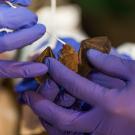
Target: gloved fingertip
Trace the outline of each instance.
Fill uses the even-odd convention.
[[[44,84],[44,88],[48,89],[53,88],[54,90],[55,86],[57,88],[56,84],[50,79],[47,79],[46,83]]]
[[[54,101],[57,96],[59,92],[59,89],[56,83],[50,79],[47,79],[46,83],[45,83],[42,85],[41,86],[39,89],[40,94],[45,97],[45,98],[49,100]]]
[[[89,49],[87,52],[87,55],[89,59],[94,59],[101,56],[103,53],[97,50],[93,49]]]
[[[35,63],[34,62],[33,67],[31,64],[29,68],[28,66],[26,66],[27,68],[24,73],[26,73],[25,76],[25,77],[29,77],[30,74],[32,77],[36,75],[41,75],[45,74],[48,70],[48,68],[45,64],[39,63]],[[32,67],[31,69],[31,65]],[[27,70],[27,71],[26,72],[26,70]]]
[[[40,34],[43,35],[44,35],[45,31],[46,33],[46,29],[45,25],[41,24],[38,24],[38,28],[40,28]]]
[[[47,58],[47,60],[46,58],[44,62],[45,64],[48,68],[48,70],[50,70],[51,64],[51,63],[55,64],[56,60],[53,58]]]
[[[25,103],[26,104],[30,106],[32,106],[34,102],[35,103],[36,102],[38,98],[37,97],[38,93],[37,95],[35,92],[30,91],[28,92],[24,92],[24,94],[22,94],[22,99]]]
[[[46,65],[49,65],[50,59],[49,57],[45,59],[44,62]]]

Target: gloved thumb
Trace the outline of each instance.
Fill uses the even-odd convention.
[[[129,67],[130,67],[132,62],[130,61],[132,60],[128,60],[120,58],[116,56],[110,54],[106,54],[101,52],[94,49],[90,49],[87,53],[88,60],[89,60],[92,65],[100,71],[110,76],[119,78],[125,80],[129,80],[131,76],[132,73],[130,72]]]

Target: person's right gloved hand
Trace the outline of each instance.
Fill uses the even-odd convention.
[[[22,7],[13,8],[3,4],[0,4],[0,29],[5,28],[7,28],[13,30],[13,32],[10,32],[8,33],[4,31],[0,32],[0,50],[1,54],[3,52],[12,50],[24,47],[24,46],[29,45],[31,44],[42,36],[45,32],[45,28],[43,25],[39,24],[37,24],[38,18],[34,13],[26,8]],[[9,61],[1,60],[0,63],[0,78],[13,78],[24,77],[22,78],[34,77],[46,73],[47,69],[47,68],[44,64],[32,62],[21,62]],[[29,0],[11,0],[11,2],[16,3],[18,3],[25,6],[29,5],[32,2]]]
[[[92,50],[88,52],[88,57],[90,61],[97,69],[106,74],[112,77],[114,77],[124,81],[126,85],[121,88],[115,88],[109,89],[86,79],[77,74],[70,70],[59,62],[54,59],[50,58],[46,60],[46,64],[48,65],[49,73],[56,83],[63,87],[70,93],[78,98],[83,100],[89,104],[93,105],[93,109],[86,112],[82,112],[63,108],[57,105],[43,97],[42,94],[38,94],[34,92],[29,92],[25,93],[24,98],[26,102],[41,119],[45,122],[47,122],[54,126],[54,127],[63,131],[70,131],[80,133],[85,132],[90,133],[91,131],[93,135],[102,135],[100,134],[107,135],[129,135],[127,134],[134,135],[135,133],[135,100],[134,102],[135,96],[135,79],[133,74],[135,73],[135,64],[133,60],[125,60],[112,55],[104,54],[96,50]]]
[[[40,94],[46,99],[47,99],[56,103],[57,105],[70,108],[71,109],[78,108],[80,111],[80,107],[78,105],[74,104],[75,102],[75,98],[68,94],[64,92],[64,94],[59,94],[59,90],[60,91],[57,85],[54,81],[50,80],[46,80],[48,81],[44,84],[42,84],[38,90],[35,90]],[[109,88],[118,88],[123,86],[123,84],[125,83],[118,79],[112,78],[104,74],[96,72],[92,72],[94,73],[90,74],[89,79],[90,79],[95,82],[101,85],[105,86]],[[58,128],[54,127],[56,126],[51,125],[46,122],[41,118],[40,119],[43,125],[47,131],[48,135],[66,135],[68,134],[73,135],[76,133],[72,132],[68,131],[63,131]],[[36,85],[33,85],[38,83],[33,83],[33,81],[30,82],[27,83],[29,84],[25,84],[24,82],[18,85],[16,91],[18,92],[34,90],[36,88],[32,87]],[[67,38],[62,39],[75,47],[73,48],[79,48],[79,42],[78,44],[75,40],[68,38]],[[61,47],[61,44],[57,44],[57,48],[54,51],[54,52],[56,55]],[[111,50],[111,54],[119,56],[117,52],[113,49]],[[77,133],[75,134],[78,135],[83,135],[83,133]],[[82,108],[83,109],[85,106]],[[120,81],[120,85],[119,83]]]

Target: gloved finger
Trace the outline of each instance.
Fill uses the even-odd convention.
[[[25,29],[20,30],[15,32],[13,32],[6,34],[5,35],[0,37],[0,52],[8,51],[20,48],[31,44],[42,36],[45,32],[45,27],[43,25],[39,24],[38,24],[36,25],[35,25],[32,27]]]
[[[8,28],[13,30],[17,30],[21,28],[25,28],[30,27],[36,24],[38,20],[37,16],[31,11],[26,8],[22,7],[18,7],[20,8],[6,8],[1,10],[0,15],[0,28]]]
[[[55,103],[58,105],[65,107],[70,107],[75,103],[76,99],[76,98],[72,96],[65,92],[65,93],[60,95],[56,101]]]
[[[90,132],[94,130],[97,126],[101,120],[102,118],[103,120],[103,115],[102,111],[99,111],[99,108],[91,110],[93,111],[82,113],[83,112],[78,112],[73,110],[65,109],[59,106],[58,106],[52,102],[48,100],[47,100],[40,95],[35,93],[36,92],[26,92],[24,95],[24,99],[25,101],[39,117],[43,119],[49,123],[56,128],[57,128],[60,130],[65,131],[82,132]]]
[[[59,93],[61,93],[59,88],[55,82],[53,80],[49,79],[47,81],[41,85],[37,91],[45,98],[51,101],[54,101],[55,99],[55,103],[61,106],[68,107],[70,107],[74,103],[76,99],[70,95],[66,93],[62,94]]]
[[[117,78],[111,77],[107,75],[102,73],[99,73],[95,72],[97,73],[92,73],[89,75],[89,79],[94,82],[102,86],[106,87],[110,89],[115,88],[120,89],[124,87],[126,85],[124,81]]]
[[[82,77],[66,67],[55,59],[51,58],[47,58],[45,62],[48,67],[48,70],[49,74],[53,79],[56,82],[61,86],[63,87],[70,93],[74,96],[78,98],[83,100],[92,105],[104,103],[102,102],[105,101],[107,97],[107,93],[109,94],[110,91],[108,89],[101,86],[92,82],[87,79],[83,77]]]
[[[100,71],[110,76],[119,78],[125,80],[129,80],[131,78],[132,74],[132,73],[129,68],[131,61],[129,60],[123,59],[112,55],[106,54],[103,53],[93,49],[92,49],[88,51],[87,55],[89,60],[92,64],[94,66]]]
[[[42,95],[45,99],[51,100],[49,101],[54,101],[57,96],[59,92],[59,88],[58,87],[54,81],[50,79],[47,79],[45,83],[41,84],[42,85],[38,88],[37,92],[38,90],[38,94],[39,92],[41,96]]]
[[[38,92],[46,99],[51,100],[49,101],[54,101],[58,95],[59,93],[59,89],[55,82],[53,80],[49,79],[39,87]],[[39,118],[42,124],[45,128],[46,129],[48,134],[51,135],[67,135],[63,133],[64,131],[63,132],[60,130],[56,128],[55,128],[47,123],[47,122],[44,121],[44,119]],[[62,99],[62,101],[57,101],[60,102],[56,104],[62,105],[67,102],[65,101],[63,101],[63,98]]]
[[[37,76],[45,74],[47,72],[47,68],[46,65],[40,63],[28,62],[23,62],[7,61],[1,60],[0,63],[0,78],[28,78]]]
[[[19,4],[23,6],[27,6],[31,5],[32,1],[30,0],[9,0],[10,2],[15,4]]]

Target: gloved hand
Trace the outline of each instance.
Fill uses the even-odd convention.
[[[37,92],[41,95],[46,99],[48,99],[50,101],[54,102],[58,105],[66,107],[71,106],[71,104],[73,104],[75,100],[75,98],[71,96],[66,93],[63,94],[65,95],[59,95],[59,91],[60,91],[58,86],[57,85],[53,80],[49,79],[48,79],[45,84],[43,84],[38,88],[36,92]],[[40,118],[40,120],[42,124],[45,128],[47,131],[48,135],[84,135],[80,133],[76,133],[76,134],[72,132],[60,130],[57,128],[56,128],[53,126],[47,123],[44,119]],[[27,85],[25,85],[25,89],[27,89],[28,91],[29,86]],[[56,101],[56,99],[58,96],[59,98]],[[18,91],[21,91],[21,89],[19,90],[18,88]],[[31,84],[33,84],[32,81]],[[33,89],[32,86],[31,88]],[[24,88],[23,86],[22,88]],[[30,86],[30,83],[29,84]]]
[[[67,106],[73,103],[74,101],[73,102],[73,97],[72,97],[69,95],[65,93],[64,93],[63,97],[62,95],[59,96],[59,100],[58,98],[56,102],[56,97],[58,97],[59,92],[59,88],[55,82],[53,80],[49,79],[50,80],[47,80],[45,84],[42,84],[38,90],[39,94],[43,95],[42,96],[50,101],[54,102],[54,100],[57,105]],[[48,135],[65,135],[68,133],[65,131],[63,131],[56,128],[49,124],[45,121],[43,120],[45,119],[40,118],[40,120],[42,124],[45,128],[47,131]]]
[[[43,83],[40,87],[39,84],[32,78],[30,79],[25,79],[20,83],[16,86],[16,92],[20,93],[24,93],[26,91],[35,91],[39,93],[47,99],[54,102],[58,105],[68,108],[77,108],[75,101],[76,99],[64,91],[61,92],[61,91],[55,82],[49,79],[49,81],[48,79],[44,85]],[[69,135],[69,132],[67,131],[62,131],[50,125],[44,121],[45,120],[40,119],[43,125],[47,131],[48,134],[51,135],[66,135],[68,132],[68,135]],[[80,45],[79,44],[76,40],[66,37],[68,38],[62,38],[62,40],[72,45],[73,45],[74,48],[76,48],[76,52],[78,50]],[[62,47],[62,43],[61,45],[58,41],[56,44],[56,48],[53,51],[56,57],[59,52],[59,51]],[[22,94],[21,95],[19,99],[20,99],[21,103],[23,103]],[[71,131],[70,134],[73,134]],[[80,134],[75,134],[78,135],[82,135]]]
[[[0,28],[7,28],[13,30],[13,32],[10,32],[8,33],[4,31],[0,32],[0,52],[3,52],[12,50],[20,48],[31,44],[42,36],[45,32],[45,28],[43,25],[39,24],[37,24],[37,20],[38,20],[37,16],[32,12],[26,8],[22,7],[14,8],[1,4],[0,7]],[[44,64],[31,62],[21,62],[9,61],[1,60],[0,63],[0,77],[3,78],[13,78],[22,77],[26,78],[28,77],[32,77],[44,74],[47,70],[47,68]],[[26,6],[27,5],[29,5],[31,1],[29,0],[10,0],[15,3],[15,2]]]
[[[53,58],[48,58],[45,63],[48,65],[49,73],[56,83],[62,86],[70,93],[78,98],[83,100],[94,107],[92,110],[85,112],[79,112],[71,109],[71,110],[63,108],[46,99],[40,94],[36,94],[35,92],[31,92],[25,93],[24,97],[25,101],[42,120],[49,123],[58,129],[64,131],[69,131],[81,133],[84,132],[90,133],[91,131],[93,135],[102,135],[100,134],[107,135],[129,135],[127,134],[134,135],[135,133],[135,106],[134,108],[135,100],[134,102],[135,96],[134,92],[135,86],[134,87],[135,80],[133,75],[135,72],[135,62],[132,60],[128,60],[122,59],[112,55],[102,53],[95,50],[90,50],[88,53],[88,57],[90,61],[97,69],[103,73],[112,77],[117,78],[121,80],[125,83],[124,87],[118,88],[108,88],[104,87],[84,78],[70,70],[66,67],[61,64]]]

